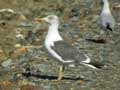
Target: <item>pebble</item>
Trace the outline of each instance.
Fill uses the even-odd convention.
[[[8,67],[13,64],[12,62],[14,61],[11,59],[9,59],[3,62],[2,63],[1,65],[6,68],[7,67]]]
[[[0,49],[0,53],[4,52],[2,51],[4,50]]]
[[[14,47],[16,48],[20,48],[21,46],[21,44],[15,44]]]

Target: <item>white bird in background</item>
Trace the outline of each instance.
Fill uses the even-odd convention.
[[[89,66],[93,68],[100,68],[104,65],[103,64],[94,62],[95,61],[91,61],[91,59],[85,54],[81,52],[77,49],[72,46],[64,41],[62,37],[60,35],[58,30],[59,26],[59,20],[58,16],[54,15],[49,15],[49,16],[42,18],[36,18],[36,21],[41,22],[41,21],[45,21],[45,22],[49,23],[49,27],[47,35],[45,39],[45,45],[44,43],[46,50],[47,48],[48,53],[58,61],[62,64],[62,67],[60,67],[59,76],[58,75],[58,80],[61,80],[63,76],[63,70],[64,65],[67,65],[71,67],[75,67],[75,66],[83,64]]]
[[[110,9],[108,0],[102,0],[103,7],[102,11],[100,15],[100,26],[102,29],[102,30],[107,32],[107,30],[112,31],[114,30],[115,24],[115,20],[112,15]],[[101,32],[102,34],[102,31]]]

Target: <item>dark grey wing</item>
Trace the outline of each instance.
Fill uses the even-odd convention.
[[[80,52],[75,48],[63,41],[58,41],[53,44],[55,45],[51,47],[54,51],[62,57],[63,60],[64,58],[64,61],[74,60],[73,64],[74,62],[74,65],[78,65],[81,64],[86,65],[90,67],[98,69],[96,68],[101,68],[105,65],[100,63],[99,63],[92,60],[92,63],[91,60],[89,62],[88,58],[89,57]]]
[[[82,53],[81,53],[75,48],[63,41],[56,41],[58,42],[54,42],[54,46],[52,48],[55,52],[61,56],[65,61],[68,60],[75,60],[75,62],[80,61],[78,62],[85,60],[86,60],[86,56]]]
[[[101,28],[105,29],[114,30],[115,22],[115,21],[112,15],[110,14],[102,13],[100,16],[100,24]]]

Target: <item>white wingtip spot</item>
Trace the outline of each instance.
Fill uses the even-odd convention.
[[[94,69],[98,69],[96,67],[88,63],[92,62],[91,61],[89,57],[90,56],[84,55],[88,58],[86,60],[82,61],[82,65],[83,64],[90,67]]]
[[[98,68],[92,65],[84,63],[81,64],[83,64],[94,69],[98,69]]]
[[[90,63],[91,60],[90,59],[87,55],[84,55],[88,58],[85,60],[81,62],[83,63]]]

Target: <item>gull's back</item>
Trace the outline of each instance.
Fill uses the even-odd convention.
[[[100,25],[102,29],[111,29],[113,31],[114,30],[115,22],[114,18],[113,17],[110,13],[101,13],[100,18]]]

